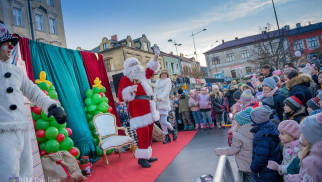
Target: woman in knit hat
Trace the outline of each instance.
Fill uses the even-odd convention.
[[[291,175],[286,176],[286,182],[303,181],[313,181],[315,182],[322,181],[322,142],[322,113],[306,117],[300,124],[300,142],[301,146],[300,163],[301,168],[299,174]]]
[[[320,99],[317,97],[315,97],[311,99],[306,103],[307,107],[307,111],[309,115],[311,115],[319,113],[322,111],[320,106],[319,103]],[[316,112],[313,112],[314,111]]]
[[[284,120],[278,125],[279,135],[280,140],[284,147],[283,148],[283,160],[281,164],[281,165],[277,163],[274,161],[268,161],[268,163],[267,167],[270,169],[275,170],[279,172],[279,174],[283,174],[284,179],[285,181],[286,176],[288,173],[287,169],[294,159],[296,159],[300,150],[300,145],[299,141],[300,133],[299,125],[296,121],[292,120]]]
[[[230,156],[235,155],[236,158],[235,158],[239,172],[239,181],[247,182],[251,182],[252,180],[250,166],[252,159],[252,154],[253,146],[252,148],[253,137],[254,137],[250,130],[252,128],[250,115],[252,108],[247,108],[247,109],[239,112],[235,115],[235,119],[237,123],[236,128],[236,129],[233,135],[231,147],[227,148],[221,148],[215,149],[215,153],[217,156],[224,155]]]
[[[218,85],[213,85],[212,87],[213,91],[210,95],[211,102],[213,106],[214,113],[215,115],[217,128],[221,128],[221,126],[225,124],[223,120],[224,107],[225,101],[222,92],[220,92]]]
[[[174,142],[177,138],[177,132],[173,127],[167,120],[168,114],[171,109],[170,104],[169,96],[172,88],[172,83],[169,77],[169,74],[167,69],[162,69],[160,72],[160,79],[155,82],[154,87],[154,91],[153,95],[156,100],[157,104],[156,103],[158,112],[159,110],[160,116],[160,123],[163,131],[166,137],[163,143],[164,144],[171,142],[171,140],[169,136],[168,129],[172,132]]]
[[[299,124],[306,116],[306,111],[304,106],[303,105],[304,96],[303,93],[299,92],[300,93],[296,93],[295,96],[288,97],[288,98],[284,100],[284,120],[294,120],[298,122]]]
[[[284,106],[283,101],[284,101],[286,97],[280,93],[279,89],[278,89],[276,81],[271,77],[267,78],[265,78],[262,84],[263,88],[263,95],[264,95],[263,99],[264,99],[270,96],[273,96],[274,104],[274,108],[277,112],[278,117],[281,122],[283,119]]]

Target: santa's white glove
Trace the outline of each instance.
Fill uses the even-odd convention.
[[[138,85],[133,85],[132,88],[132,89],[135,93],[137,90]]]
[[[154,54],[157,56],[161,55],[160,54],[160,50],[158,46],[156,45],[154,45],[153,48]]]

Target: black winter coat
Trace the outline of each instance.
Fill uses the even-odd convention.
[[[311,99],[313,96],[313,92],[312,94],[309,88],[312,81],[311,76],[305,74],[301,74],[297,76],[288,81],[287,86],[286,84],[288,91],[289,89],[289,96],[295,96],[295,93],[300,92],[301,92],[304,94],[305,98],[303,103],[307,103],[307,101]]]
[[[234,89],[236,90],[228,90],[226,94],[225,93],[225,97],[227,97],[229,109],[230,112],[230,109],[236,102],[234,98],[233,97],[234,92],[238,89]]]
[[[219,114],[224,112],[224,109],[225,101],[224,97],[215,97],[215,95],[211,95],[211,97],[210,97],[212,105],[213,105],[214,113],[218,113]]]
[[[274,108],[270,108],[273,109],[275,109],[277,115],[280,121],[284,120],[283,119],[284,108],[284,104],[283,102],[286,98],[286,96],[281,94],[279,90],[277,90],[273,96],[274,104]]]

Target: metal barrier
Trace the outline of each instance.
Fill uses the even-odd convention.
[[[225,155],[221,155],[218,162],[216,171],[213,182],[235,182],[233,171],[227,156]]]

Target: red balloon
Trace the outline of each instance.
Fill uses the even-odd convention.
[[[45,90],[42,91],[48,96],[48,92]]]
[[[68,136],[71,136],[72,132],[73,131],[69,128],[66,128],[66,129],[68,132]]]
[[[40,151],[40,155],[43,156],[47,154],[45,150],[41,150],[43,151]]]
[[[45,131],[43,130],[39,130],[36,132],[36,136],[39,138],[43,138],[45,135]]]
[[[108,112],[112,112],[113,108],[111,107],[109,107]]]
[[[36,106],[33,107],[33,111],[36,115],[40,115],[42,110],[40,107]]]
[[[71,150],[69,151],[71,155],[76,156],[78,155],[78,150],[75,148],[71,148],[73,149],[69,149]]]
[[[63,134],[58,134],[57,137],[57,141],[60,142],[64,141],[65,137]]]
[[[102,98],[104,95],[101,91],[99,94]]]

